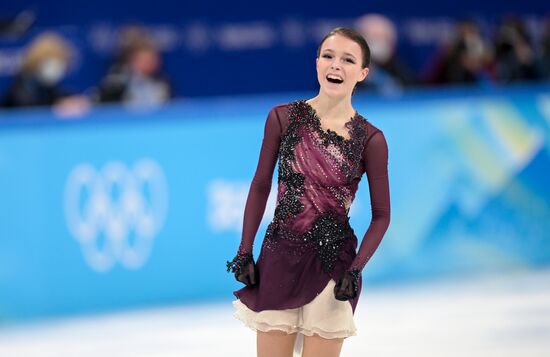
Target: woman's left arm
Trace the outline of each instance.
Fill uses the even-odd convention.
[[[364,235],[358,252],[351,265],[340,278],[335,287],[336,298],[340,300],[347,300],[356,296],[359,280],[364,267],[376,251],[390,223],[390,199],[388,173],[388,146],[383,132],[379,130],[367,139],[363,153],[363,160],[369,185],[371,204],[372,218],[369,227]]]
[[[390,220],[390,198],[388,172],[388,146],[384,135],[382,131],[378,131],[371,137],[367,143],[363,153],[365,168],[369,186],[372,217],[371,222],[366,232],[363,237],[358,253],[349,269],[355,269],[362,271],[364,267],[375,252],[389,226]]]

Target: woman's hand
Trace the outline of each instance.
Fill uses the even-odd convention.
[[[258,277],[256,265],[255,264],[251,253],[247,253],[243,254],[237,254],[231,262],[227,260],[227,272],[233,271],[236,280],[243,283],[248,286],[253,286],[257,284]]]
[[[357,296],[358,286],[359,286],[360,272],[358,269],[350,269],[345,271],[338,280],[334,288],[334,292],[336,300],[345,301],[353,299]]]

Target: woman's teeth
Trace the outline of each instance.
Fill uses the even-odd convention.
[[[326,79],[330,82],[333,83],[339,84],[343,83],[343,79],[341,77],[332,75],[327,75]]]

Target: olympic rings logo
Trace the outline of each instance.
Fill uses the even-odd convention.
[[[85,259],[91,268],[99,272],[109,271],[117,261],[128,269],[136,269],[142,266],[148,259],[154,239],[164,225],[168,207],[168,193],[166,180],[162,168],[152,159],[140,159],[131,169],[119,161],[110,161],[99,172],[89,163],[78,164],[70,173],[66,182],[64,197],[64,208],[66,221],[70,232],[80,244]]]

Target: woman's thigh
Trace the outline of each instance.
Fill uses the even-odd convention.
[[[344,338],[327,339],[323,338],[315,334],[311,336],[304,336],[304,344],[303,348],[302,357],[339,357],[343,344]]]
[[[293,357],[293,351],[297,333],[289,334],[283,331],[275,330],[265,332],[257,331],[257,357]]]

